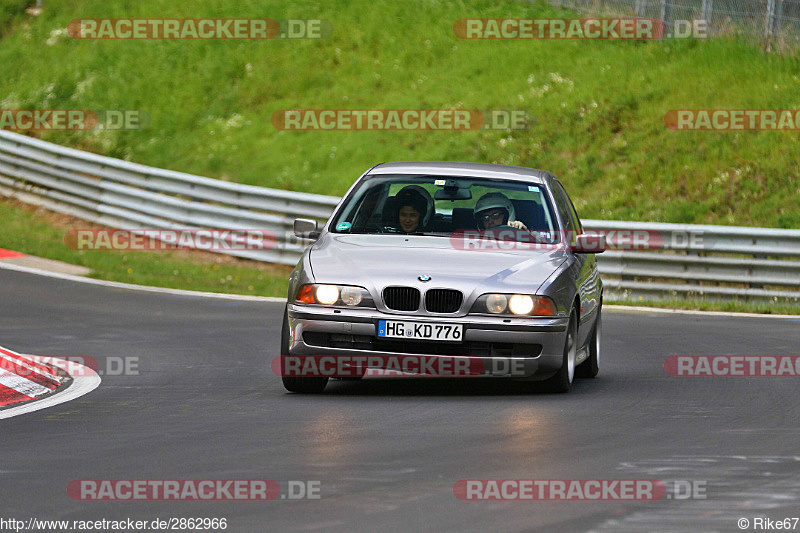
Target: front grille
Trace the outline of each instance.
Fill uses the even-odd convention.
[[[463,301],[463,295],[460,291],[449,289],[431,289],[426,292],[425,299],[425,306],[428,312],[437,313],[453,313],[459,310]]]
[[[415,311],[419,309],[420,301],[420,291],[412,287],[386,287],[383,291],[383,299],[386,306],[390,309],[400,311]]]

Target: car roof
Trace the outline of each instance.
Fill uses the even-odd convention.
[[[549,172],[537,169],[523,167],[481,163],[434,161],[417,161],[415,162],[398,162],[382,163],[375,166],[368,171],[367,175],[412,174],[487,178],[504,179],[516,181],[546,183],[555,177]]]

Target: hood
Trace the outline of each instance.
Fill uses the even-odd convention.
[[[309,258],[314,278],[317,282],[362,285],[378,297],[384,287],[392,285],[413,286],[423,290],[431,288],[452,288],[462,290],[466,299],[487,292],[514,292],[535,293],[542,284],[567,258],[566,250],[554,246],[553,249],[508,251],[500,250],[461,250],[453,246],[447,237],[391,235],[345,235],[326,233],[310,248]],[[431,280],[425,283],[418,280],[421,275],[431,276]]]

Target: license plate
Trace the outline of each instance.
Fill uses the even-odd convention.
[[[401,321],[389,320],[379,320],[378,325],[378,336],[386,338],[400,338],[416,340],[425,340],[459,342],[462,341],[463,326],[454,324],[445,324],[425,323]]]

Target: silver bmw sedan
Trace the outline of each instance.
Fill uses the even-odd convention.
[[[379,163],[357,179],[321,230],[315,220],[299,219],[294,222],[295,236],[316,241],[307,248],[290,277],[281,338],[281,374],[285,388],[293,392],[314,393],[323,391],[330,378],[359,378],[368,375],[500,376],[534,382],[533,388],[556,392],[568,392],[574,377],[595,377],[599,369],[603,288],[594,255],[605,250],[604,237],[584,233],[581,222],[563,185],[548,171],[490,164],[437,162]]]

